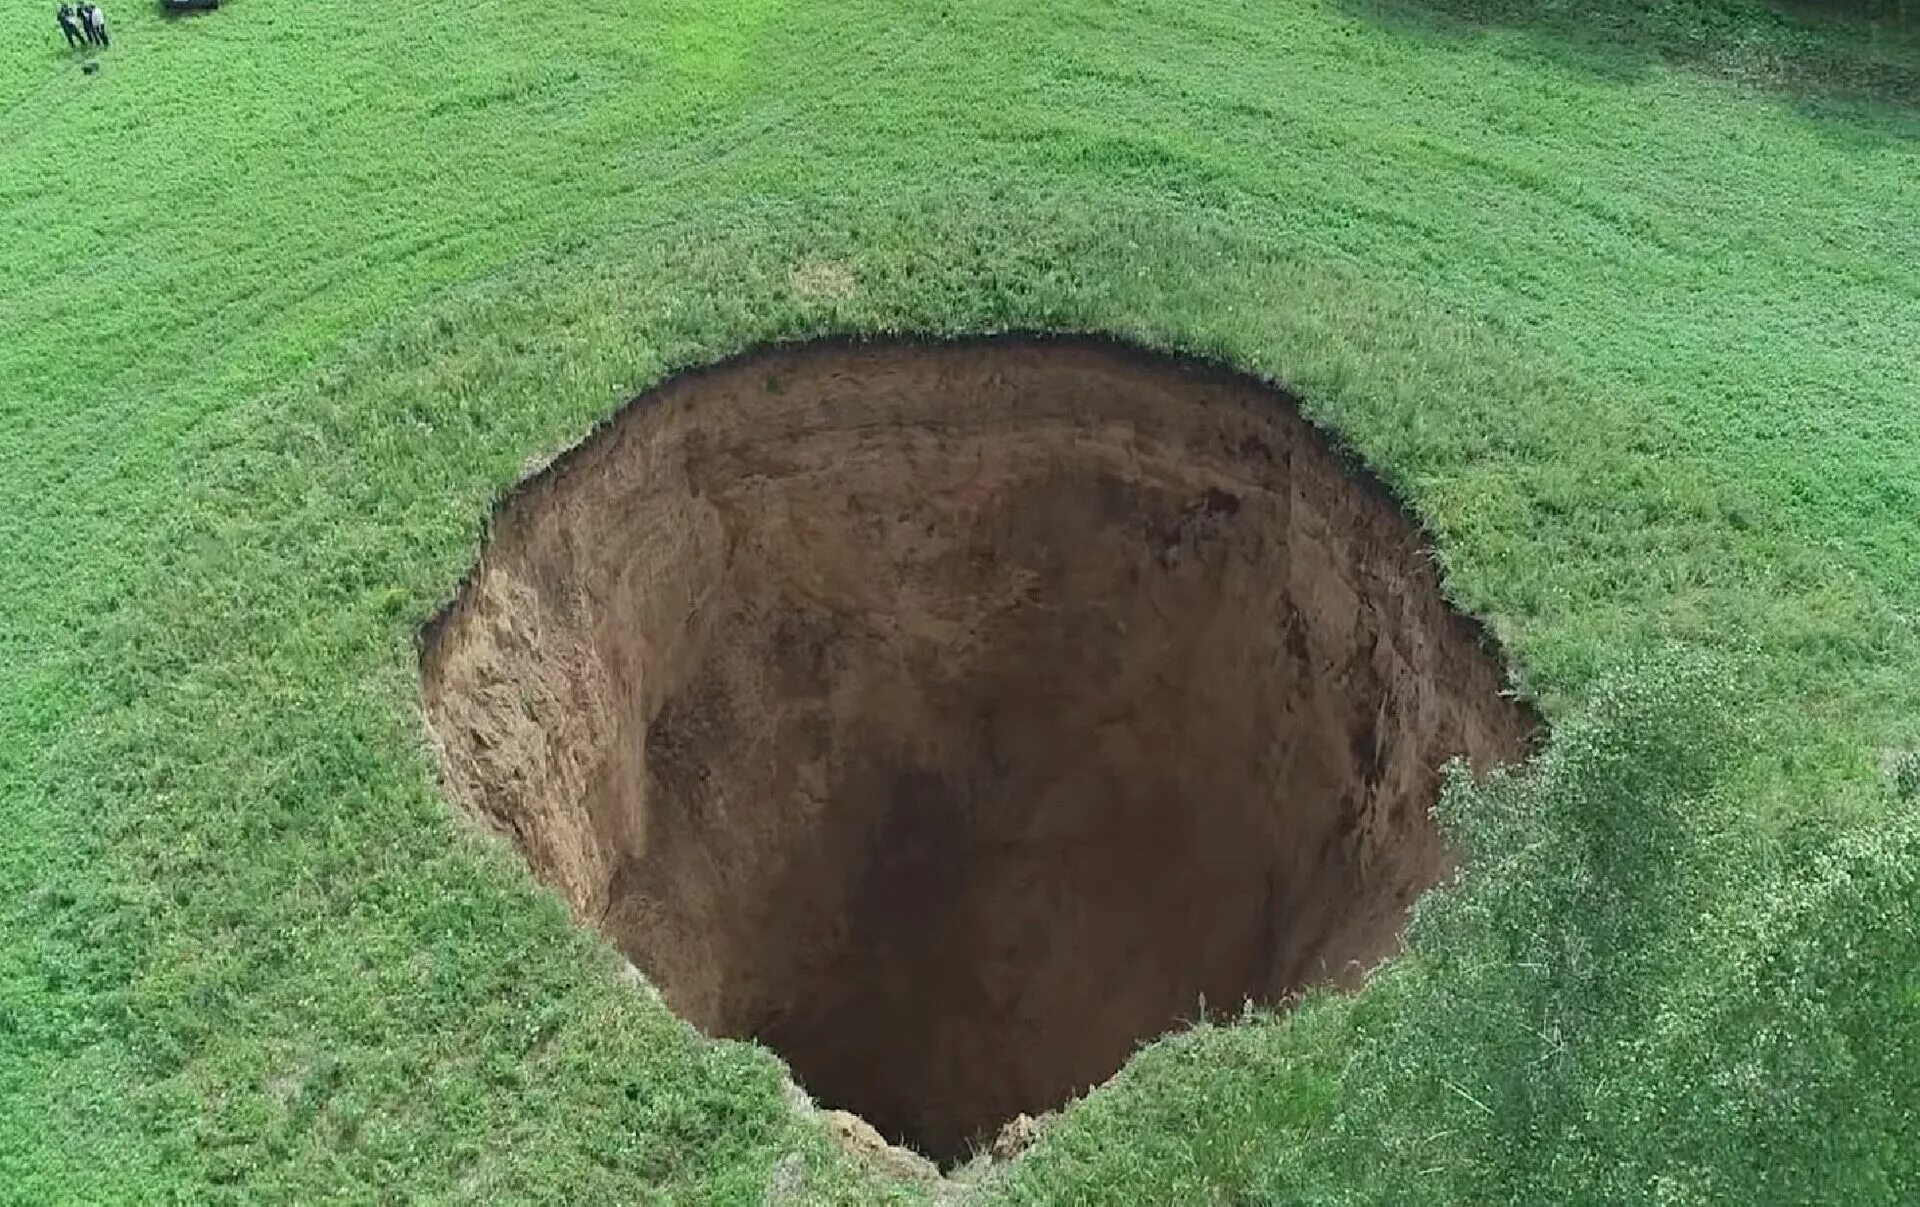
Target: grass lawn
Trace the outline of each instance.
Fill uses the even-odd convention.
[[[822,1201],[917,1194],[853,1163],[785,1102],[770,1054],[690,1034],[529,881],[509,852],[448,819],[418,721],[414,634],[471,565],[490,500],[662,374],[766,340],[851,331],[1093,330],[1222,359],[1289,384],[1430,523],[1457,599],[1490,620],[1525,687],[1572,740],[1534,776],[1459,805],[1485,884],[1423,913],[1413,955],[1368,993],[1158,1043],[981,1192],[1017,1200],[1163,1202],[1432,1197],[1908,1198],[1920,1192],[1920,840],[1900,770],[1920,739],[1920,42],[1893,24],[1785,16],[1735,0],[1653,8],[1320,0],[838,0],[591,0],[549,13],[492,0],[407,9],[336,0],[242,0],[177,22],[127,4],[91,77],[38,9],[0,49],[0,1194],[38,1202],[368,1199],[758,1201],[770,1184]],[[1524,986],[1482,970],[1516,962],[1509,920],[1534,911],[1574,971]],[[1592,864],[1580,912],[1509,895]],[[1635,906],[1634,867],[1662,885],[1657,914]],[[1598,844],[1610,816],[1646,824]],[[1598,934],[1613,956],[1567,955]]]

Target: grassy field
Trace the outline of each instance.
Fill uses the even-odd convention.
[[[1535,773],[1449,799],[1475,872],[1422,911],[1411,955],[1365,994],[1155,1044],[981,1193],[1022,1201],[1907,1199],[1920,1195],[1920,772],[1920,44],[1895,24],[1784,15],[1730,0],[1667,6],[1255,1],[588,0],[550,14],[491,0],[409,9],[332,0],[243,0],[181,22],[125,5],[96,76],[24,17],[0,64],[0,1199],[39,1202],[369,1199],[758,1201],[771,1185],[821,1201],[917,1194],[854,1165],[783,1100],[772,1056],[689,1034],[527,880],[508,853],[447,819],[417,717],[413,635],[473,560],[489,500],[663,373],[765,340],[846,331],[1096,330],[1223,359],[1290,384],[1432,524],[1457,598],[1489,619],[1562,737]]]

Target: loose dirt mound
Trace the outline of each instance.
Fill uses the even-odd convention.
[[[1427,812],[1449,755],[1486,763],[1520,754],[1531,720],[1499,693],[1503,671],[1443,600],[1417,532],[1379,488],[1350,476],[1285,397],[1245,379],[1095,342],[1008,339],[944,345],[828,345],[773,351],[679,378],[647,397],[505,504],[478,572],[426,639],[425,700],[454,799],[514,836],[535,871],[647,972],[678,1011],[712,1034],[755,1038],[783,1054],[812,1094],[939,1158],[954,1158],[1020,1112],[1040,1113],[1114,1072],[1137,1044],[1209,1009],[1277,999],[1315,980],[1346,980],[1393,948],[1409,900],[1449,866]]]

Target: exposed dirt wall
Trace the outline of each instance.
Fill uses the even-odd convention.
[[[1247,379],[1094,341],[1009,339],[948,344],[831,344],[771,351],[676,379],[636,404],[502,507],[480,568],[425,644],[425,702],[455,800],[513,836],[536,871],[653,978],[676,1009],[711,1033],[757,1038],[783,1053],[812,1094],[944,1158],[1020,1111],[1040,1112],[1113,1073],[1138,1043],[1210,1007],[1276,999],[1317,980],[1348,980],[1392,949],[1408,902],[1449,867],[1428,813],[1442,762],[1463,753],[1482,766],[1521,755],[1532,718],[1500,695],[1502,668],[1442,598],[1419,534],[1378,486],[1350,475],[1284,396]]]

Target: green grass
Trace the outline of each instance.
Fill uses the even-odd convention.
[[[1920,130],[1903,39],[1728,3],[1640,10],[1147,0],[970,3],[593,0],[553,16],[494,0],[403,10],[332,0],[243,0],[175,23],[127,5],[98,76],[83,77],[51,22],[0,47],[0,903],[0,1196],[23,1202],[356,1198],[757,1200],[772,1171],[817,1198],[869,1201],[883,1191],[783,1104],[775,1061],[748,1046],[700,1042],[630,987],[499,848],[447,820],[416,718],[413,634],[472,562],[488,501],[652,380],[757,341],[835,331],[1080,328],[1223,358],[1289,383],[1433,525],[1456,596],[1489,618],[1550,715],[1576,729],[1646,651],[1711,650],[1735,667],[1724,703],[1752,734],[1703,786],[1656,778],[1629,801],[1703,800],[1752,846],[1742,872],[1671,896],[1725,926],[1657,929],[1659,960],[1614,970],[1643,1028],[1626,1035],[1564,1010],[1559,987],[1441,983],[1458,954],[1521,941],[1454,918],[1372,994],[1163,1043],[1058,1125],[999,1192],[1024,1201],[1531,1195],[1562,1190],[1791,1197],[1789,1182],[1742,1180],[1767,1161],[1850,1176],[1860,1197],[1911,1195],[1920,1020],[1910,809],[1887,804],[1887,767],[1920,743]],[[1391,1116],[1391,1086],[1434,1088],[1438,1053],[1490,1083],[1565,1051],[1566,1115],[1455,1083]],[[1420,1048],[1420,1010],[1495,1018],[1490,1001],[1579,1032],[1571,1047],[1512,1051],[1463,1023]],[[1642,1182],[1584,1180],[1618,1126],[1644,1138]],[[1721,1089],[1668,1109],[1622,1091],[1684,1074]],[[1486,865],[1542,873],[1518,824],[1486,845]],[[853,274],[852,297],[813,297],[795,271],[826,262]],[[1823,1069],[1881,1089],[1850,1098],[1810,1076]],[[1816,941],[1839,926],[1862,937],[1854,960]],[[1544,780],[1526,809],[1580,796]],[[1806,1061],[1739,1047],[1764,1033]]]

